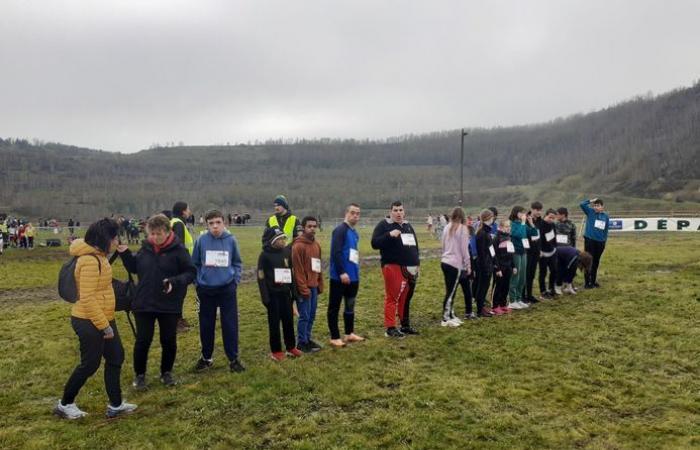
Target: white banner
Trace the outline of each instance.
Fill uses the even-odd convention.
[[[625,232],[632,231],[700,231],[700,218],[610,218],[609,231]]]

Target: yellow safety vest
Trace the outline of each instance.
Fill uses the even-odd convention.
[[[291,215],[287,218],[283,231],[291,241],[295,237],[294,232],[294,226],[297,220],[297,216]],[[275,227],[280,228],[278,220],[275,214],[269,218],[268,222],[271,228]]]
[[[7,225],[3,222],[1,223],[0,224],[0,232],[5,233],[9,232],[8,231]]]
[[[193,239],[186,226],[182,220],[178,218],[174,218],[170,220],[171,229],[177,221],[182,224],[184,229],[184,240],[183,244],[191,256],[194,248],[194,243]]]

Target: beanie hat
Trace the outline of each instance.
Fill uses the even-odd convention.
[[[286,238],[286,235],[278,228],[275,227],[271,228],[267,228],[264,232],[262,238],[262,245],[271,245],[277,240],[283,237]]]
[[[279,205],[286,209],[287,210],[289,210],[289,205],[287,200],[285,196],[283,195],[278,195],[275,199],[273,203],[274,204]]]

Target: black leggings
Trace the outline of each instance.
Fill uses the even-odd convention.
[[[269,341],[271,352],[276,353],[282,351],[280,329],[280,322],[282,327],[285,346],[286,350],[291,350],[296,347],[293,314],[292,299],[290,295],[282,293],[277,293],[269,292],[270,302],[266,305],[267,311],[269,334]]]
[[[585,237],[584,240],[584,245],[585,251],[592,255],[592,264],[591,269],[586,278],[586,284],[593,284],[597,282],[597,274],[600,261],[605,248],[606,243],[603,241],[598,241]]]
[[[480,267],[477,273],[476,303],[477,309],[477,313],[481,313],[482,309],[486,303],[486,296],[490,287],[492,271],[488,269]]]
[[[154,336],[155,322],[158,322],[160,338],[160,342],[162,350],[160,370],[161,374],[172,371],[176,357],[177,347],[177,325],[180,314],[176,313],[166,313],[134,312],[137,334],[134,346],[134,370],[137,375],[146,374],[148,356],[149,350]]]
[[[462,271],[448,264],[441,263],[441,268],[443,272],[445,283],[445,297],[443,302],[442,315],[442,320],[448,320],[454,318],[454,300],[457,290],[457,285],[461,286],[465,301],[465,308],[466,314],[472,314],[472,295],[469,280]]]
[[[557,270],[556,263],[557,265],[556,252],[549,257],[541,256],[539,260],[539,287],[542,294],[548,290],[553,293]],[[549,272],[549,276],[548,289],[546,289],[546,280],[548,270]]]
[[[407,287],[408,291],[405,302],[404,307],[404,314],[401,320],[401,327],[410,327],[410,304],[413,296],[415,292],[415,288],[417,283],[417,279],[415,275],[410,274],[406,268],[402,266],[402,272],[404,277],[407,281]]]
[[[108,322],[114,331],[114,339],[104,339],[104,333],[96,328],[90,320],[71,317],[71,324],[79,340],[80,346],[80,362],[67,381],[61,403],[67,405],[75,402],[75,399],[85,382],[99,369],[103,356],[105,360],[104,379],[106,391],[111,405],[116,407],[122,404],[122,396],[120,384],[120,373],[124,358],[124,352],[115,321]]]
[[[507,299],[509,291],[512,268],[507,268],[501,271],[502,277],[495,276],[495,285],[493,293],[493,300],[492,305],[494,308],[501,307],[507,307]]]
[[[338,323],[338,317],[342,300],[345,299],[345,307],[343,315],[345,336],[354,333],[354,309],[359,286],[359,282],[352,282],[346,285],[339,281],[331,279],[330,284],[329,302],[327,314],[327,318],[331,339],[340,339],[340,333]]]
[[[533,288],[535,276],[535,273],[537,269],[540,258],[540,254],[538,249],[538,251],[528,251],[527,254],[526,286],[526,291],[523,295],[523,299],[528,300],[533,297]]]

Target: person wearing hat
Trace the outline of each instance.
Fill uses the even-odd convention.
[[[258,259],[257,274],[258,284],[262,302],[267,310],[268,325],[269,329],[270,357],[275,361],[283,361],[286,356],[298,357],[303,354],[296,346],[292,305],[293,299],[293,284],[291,254],[291,250],[286,244],[286,235],[280,230],[276,228],[269,228],[264,232],[263,241],[263,247]],[[282,351],[280,331],[280,323],[282,328],[286,353]]]
[[[292,241],[302,234],[303,228],[298,218],[291,213],[288,201],[284,195],[278,195],[273,202],[274,206],[275,214],[268,219],[266,223],[266,230],[270,228],[277,228],[284,232]]]

